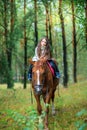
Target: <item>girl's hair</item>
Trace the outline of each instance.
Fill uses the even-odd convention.
[[[37,46],[37,51],[39,58],[41,55],[41,42],[44,38],[46,41],[46,55],[49,55],[50,53],[50,59],[52,57],[51,54],[50,44],[50,40],[46,37],[43,37],[40,41]]]

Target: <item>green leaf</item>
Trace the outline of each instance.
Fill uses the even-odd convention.
[[[38,125],[39,129],[42,130],[44,129],[44,125],[42,123]]]
[[[87,113],[87,111],[84,109],[83,109],[75,115],[78,117],[82,116],[82,115]]]
[[[87,130],[84,128],[87,128],[87,123],[83,123],[78,130]]]
[[[27,127],[22,130],[31,130],[33,129]]]
[[[27,121],[26,126],[30,126],[31,125],[29,121],[28,123]]]
[[[76,121],[78,122],[75,122],[75,126],[79,128],[80,124],[80,121]]]
[[[47,103],[46,102],[45,106],[48,107],[51,105]]]

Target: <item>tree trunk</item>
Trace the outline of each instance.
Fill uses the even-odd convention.
[[[48,3],[47,1],[45,6],[46,12],[46,36],[48,39],[48,35],[49,25],[49,18],[48,7]]]
[[[10,39],[9,52],[8,57],[9,67],[11,71],[12,63],[12,46],[13,38],[14,24],[14,0],[11,0],[11,14],[10,27]]]
[[[27,78],[27,44],[26,31],[26,17],[25,19],[26,11],[26,0],[24,0],[24,90],[26,88]]]
[[[37,46],[38,40],[38,34],[37,21],[37,0],[34,0],[34,4],[35,14],[35,23],[34,21],[35,29],[35,48]]]
[[[66,88],[67,87],[68,79],[68,73],[67,70],[68,72],[67,61],[67,56],[66,43],[65,31],[64,24],[64,20],[62,10],[62,6],[61,8],[62,4],[62,0],[59,0],[59,13],[61,24],[62,33],[63,47],[63,57],[64,71],[63,84]]]
[[[76,33],[75,20],[74,9],[74,5],[73,0],[72,1],[71,3],[72,7],[72,21],[73,27],[72,38],[73,52],[73,79],[76,84],[77,80],[77,67],[76,69],[77,65],[77,48],[76,37]]]
[[[5,41],[6,47],[7,47],[7,43],[8,39],[7,41],[8,35],[8,33],[7,26],[8,28],[7,23],[7,0],[4,2],[4,14],[5,12],[4,17],[4,21],[5,33]],[[6,49],[7,52],[7,48]]]
[[[86,18],[85,25],[85,31],[86,43],[86,50],[87,48],[87,0],[85,2],[85,20]]]
[[[13,21],[13,4],[14,4],[13,0],[11,0],[10,6],[11,8],[11,18],[10,23],[11,27],[10,32],[11,36],[10,34],[10,41],[8,41],[8,37],[9,33],[7,27],[8,29],[8,18],[7,14],[8,16],[8,11],[7,7],[8,5],[8,1],[6,1],[8,0],[4,1],[4,15],[5,13],[4,18],[5,32],[5,41],[6,47],[7,61],[8,65],[7,76],[7,88],[12,88],[13,86],[13,82],[12,69],[11,67],[12,63],[12,47],[11,43],[12,39],[13,27],[12,19]]]
[[[52,47],[52,13],[51,6],[51,2],[50,4],[50,8],[49,21],[49,31],[50,43]]]

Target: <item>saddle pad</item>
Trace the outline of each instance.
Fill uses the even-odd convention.
[[[54,71],[54,70],[51,66],[49,62],[47,60],[48,67],[49,67],[51,72],[53,76],[55,76]]]

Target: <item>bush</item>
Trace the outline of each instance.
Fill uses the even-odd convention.
[[[79,130],[86,130],[87,128],[87,110],[83,109],[81,111],[76,114],[76,116],[78,119],[78,120],[75,124],[78,129]]]

